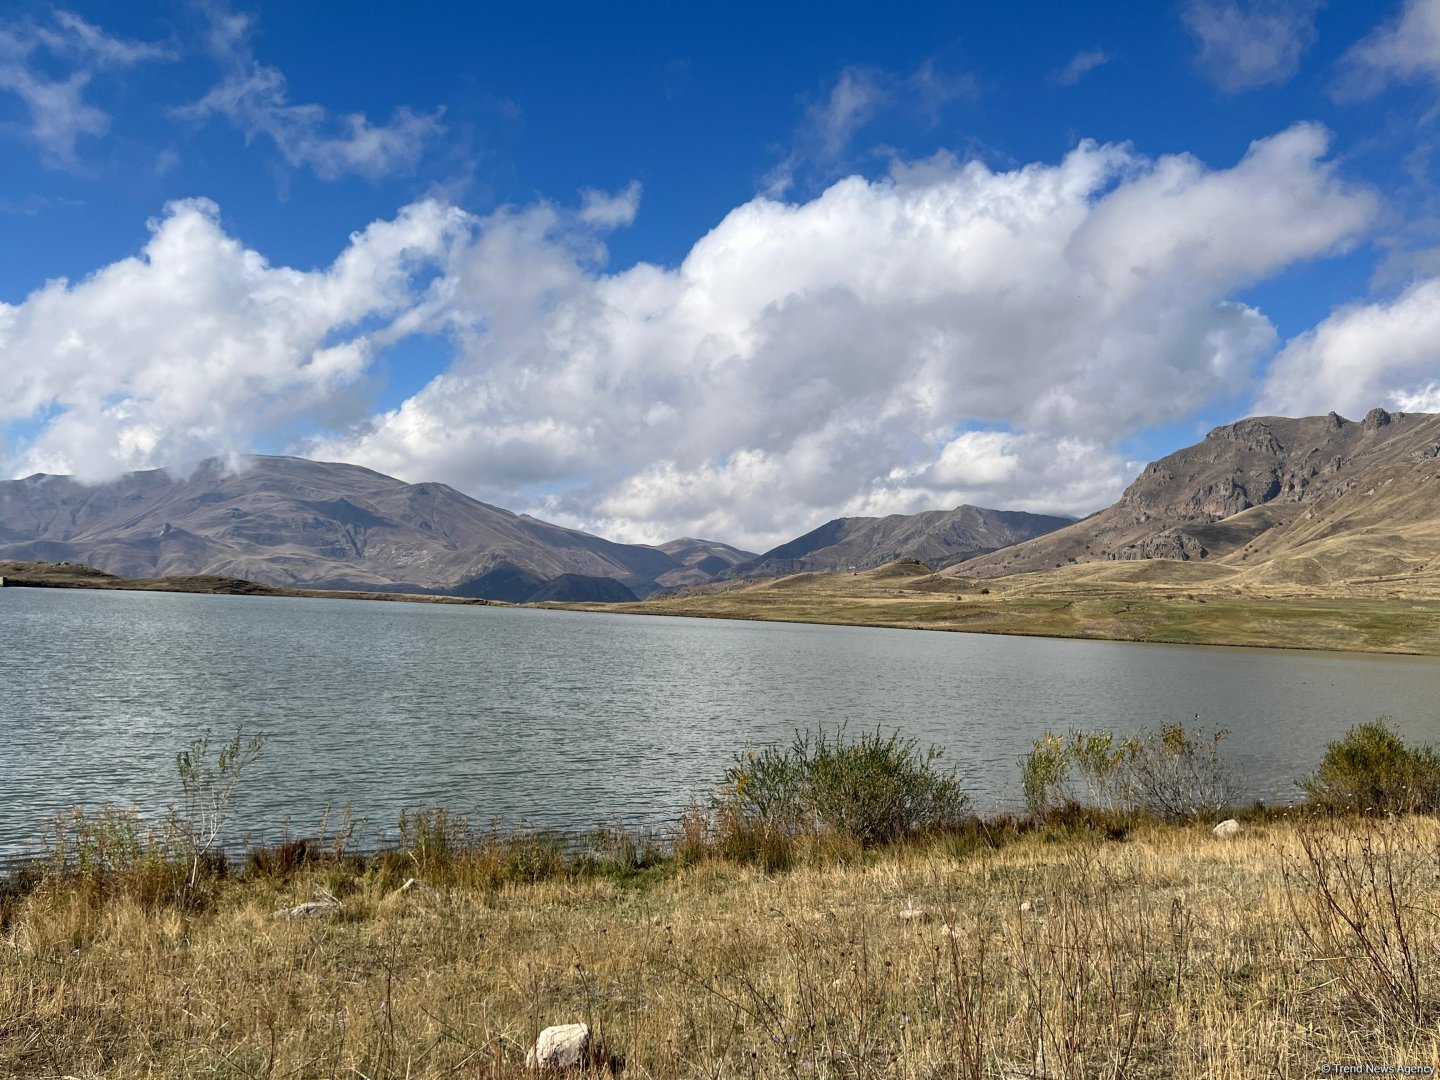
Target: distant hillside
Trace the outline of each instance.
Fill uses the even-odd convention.
[[[961,505],[954,510],[882,517],[852,517],[835,519],[806,534],[715,575],[720,580],[767,578],[805,572],[872,568],[899,559],[914,559],[937,569],[1071,525],[1074,519]]]
[[[710,582],[732,567],[756,558],[756,554],[721,543],[694,539],[686,537],[658,545],[658,549],[680,562],[681,566],[658,577],[656,582],[667,589]]]
[[[1142,559],[1207,560],[1244,570],[1244,579],[1258,583],[1315,585],[1426,572],[1440,563],[1440,415],[1391,413],[1375,408],[1359,423],[1336,415],[1302,418],[1254,417],[1212,430],[1203,441],[1149,464],[1114,505],[1075,524],[1026,543],[950,567],[947,574],[987,577],[1045,570],[1073,563]]]
[[[633,602],[638,599],[634,593],[624,585],[612,578],[570,574],[562,574],[546,583],[526,599],[530,603],[554,602],[609,603]]]
[[[522,601],[545,589],[550,599],[594,600],[606,590],[627,599],[655,591],[664,576],[692,574],[710,553],[705,541],[679,541],[676,555],[656,547],[616,543],[479,502],[441,483],[409,484],[357,466],[287,457],[254,456],[233,473],[214,460],[202,463],[184,478],[159,470],[132,473],[106,484],[87,486],[65,476],[38,474],[22,480],[0,482],[0,559],[81,563],[130,578],[209,574],[298,587],[452,593],[465,596]],[[607,578],[621,584],[624,593],[595,583]],[[723,545],[708,546],[745,556]]]

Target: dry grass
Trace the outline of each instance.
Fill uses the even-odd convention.
[[[1081,830],[1028,832],[993,848],[970,835],[866,854],[842,846],[778,876],[717,859],[629,874],[564,874],[528,884],[502,872],[432,867],[433,892],[396,889],[416,864],[392,859],[322,863],[214,884],[209,905],[189,913],[94,883],[52,880],[0,907],[0,1075],[93,1077],[524,1076],[523,1052],[542,1026],[580,1019],[593,1025],[629,1077],[1193,1077],[1312,1074],[1325,1062],[1431,1065],[1440,1058],[1435,1009],[1440,1002],[1440,821],[1261,820],[1230,842],[1197,828],[1141,826],[1120,842]],[[282,919],[276,909],[325,894],[340,899],[339,915],[314,922]]]
[[[971,632],[1158,642],[1364,651],[1440,655],[1440,607],[1433,582],[1416,579],[1360,582],[1310,588],[1291,583],[1261,583],[1233,566],[1153,560],[1074,565],[1039,573],[972,581],[901,563],[858,573],[811,573],[709,593],[615,605],[558,605],[574,608],[648,614],[860,625]]]

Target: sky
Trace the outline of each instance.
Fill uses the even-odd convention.
[[[1144,464],[1242,416],[1440,410],[1440,0],[1212,0],[907,4],[588,4],[81,2],[61,6],[12,0],[0,7],[0,476],[64,472],[94,483],[137,468],[186,469],[205,457],[279,452],[360,464],[413,482],[442,481],[487,502],[624,541],[656,543],[687,534],[763,550],[838,516],[909,513],[963,504],[1081,516],[1111,503]]]

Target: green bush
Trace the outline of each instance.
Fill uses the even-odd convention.
[[[1342,739],[1329,744],[1315,773],[1299,783],[1313,805],[1338,811],[1371,813],[1426,812],[1440,810],[1440,754],[1432,745],[1409,747],[1390,725],[1388,716],[1351,727]]]
[[[1070,774],[1071,756],[1064,740],[1047,731],[1040,739],[1035,740],[1031,752],[1020,760],[1022,775],[1022,789],[1027,811],[1032,818],[1040,820],[1065,802]]]
[[[797,732],[789,747],[739,753],[724,775],[724,787],[715,808],[718,821],[771,845],[776,835],[792,838],[813,834],[833,834],[869,847],[959,825],[967,816],[969,801],[952,774],[936,767],[941,748],[919,749],[917,741],[895,732],[886,737],[879,729],[850,740],[842,730],[834,734]]]
[[[1151,814],[1174,822],[1215,817],[1238,796],[1239,788],[1219,746],[1229,732],[1169,722],[1118,741],[1108,729],[1072,730],[1063,738],[1047,731],[1020,762],[1026,811],[1039,822],[1068,806],[1097,809],[1111,815]],[[1083,790],[1076,784],[1077,777],[1084,782]]]

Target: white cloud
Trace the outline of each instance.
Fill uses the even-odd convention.
[[[1402,12],[1398,17],[1382,25],[1349,49],[1340,61],[1340,77],[1336,87],[1336,96],[1346,100],[1371,97],[1392,81],[1403,82],[1440,77],[1440,0],[1405,0]]]
[[[309,167],[320,179],[333,180],[352,173],[373,180],[415,167],[429,142],[444,131],[439,110],[432,114],[419,114],[406,107],[396,108],[387,124],[373,124],[363,112],[333,116],[322,104],[291,104],[286,77],[277,69],[258,62],[249,44],[250,20],[213,4],[208,10],[211,19],[210,50],[225,70],[223,78],[198,101],[173,111],[176,116],[203,124],[220,115],[242,132],[247,141],[262,137],[270,139],[291,167]]]
[[[1052,74],[1052,80],[1060,85],[1071,86],[1078,84],[1084,77],[1092,71],[1110,62],[1112,58],[1101,49],[1078,51],[1065,66]]]
[[[77,165],[77,145],[82,136],[100,137],[108,131],[111,117],[84,96],[96,74],[105,70],[124,69],[145,62],[174,59],[172,51],[162,44],[130,41],[113,37],[73,13],[57,11],[50,26],[24,22],[0,23],[0,91],[18,96],[29,114],[28,137],[38,146],[47,167],[72,168]],[[65,77],[53,77],[34,61],[36,52],[43,51],[71,66]]]
[[[12,471],[76,471],[91,476],[245,449],[284,430],[331,430],[296,447],[315,456],[354,461],[411,480],[442,480],[485,500],[630,540],[704,534],[762,549],[840,513],[905,512],[960,503],[1083,513],[1110,501],[1131,473],[1114,448],[1121,439],[1236,397],[1275,342],[1265,316],[1227,297],[1292,262],[1339,249],[1367,228],[1375,199],[1333,176],[1323,130],[1303,124],[1255,144],[1239,164],[1216,171],[1187,156],[1145,160],[1128,147],[1083,143],[1059,162],[999,172],[941,155],[873,181],[850,176],[804,204],[757,198],[733,210],[675,266],[605,270],[604,231],[634,217],[640,190],[586,194],[574,210],[545,203],[474,217],[439,201],[419,203],[357,234],[330,267],[309,272],[274,266],[222,230],[215,207],[201,200],[172,205],[142,252],[78,282],[52,281],[16,306],[0,306],[0,365],[8,380],[0,420],[40,432],[12,453]],[[447,334],[455,347],[450,368],[397,408],[366,418],[358,388],[375,356],[406,334]]]
[[[582,190],[582,206],[578,216],[582,223],[602,228],[612,228],[631,225],[638,211],[642,189],[639,181],[632,181],[624,190],[614,195],[593,189]]]
[[[1435,376],[1440,370],[1440,278],[1428,278],[1412,285],[1392,301],[1340,307],[1312,330],[1290,341],[1272,364],[1257,407],[1263,412],[1299,415],[1336,411],[1349,416],[1359,415],[1378,405],[1409,411],[1435,411],[1440,404]]]
[[[1326,162],[1324,130],[1303,124],[1254,145],[1239,165],[1215,172],[1186,156],[1147,161],[1126,147],[1083,144],[1059,163],[1000,172],[942,157],[873,182],[852,176],[802,205],[758,198],[734,210],[672,270],[643,264],[614,274],[599,269],[598,238],[574,217],[547,205],[501,212],[477,223],[475,239],[448,267],[445,305],[428,316],[451,327],[460,355],[444,376],[361,430],[310,449],[412,479],[441,478],[482,498],[633,540],[708,534],[761,548],[844,510],[934,507],[955,499],[1072,513],[1093,510],[1117,493],[1127,475],[1112,447],[1122,438],[1237,395],[1276,339],[1261,313],[1226,299],[1235,290],[1298,260],[1338,249],[1365,229],[1375,210],[1372,195],[1339,182]],[[1005,434],[966,432],[975,425],[1009,427]]]
[[[176,53],[167,45],[156,42],[137,42],[114,37],[72,12],[60,10],[53,14],[54,28],[39,25],[33,30],[35,38],[57,55],[67,55],[100,68],[123,69],[147,62],[173,60]]]
[[[957,100],[974,100],[979,94],[974,75],[944,73],[929,59],[908,75],[901,75],[870,66],[854,65],[844,68],[826,94],[808,106],[785,159],[770,172],[765,181],[766,194],[780,198],[790,189],[799,173],[812,167],[829,180],[842,168],[854,137],[882,113],[904,111],[917,116],[931,126],[936,125],[945,106]]]
[[[1198,62],[1203,73],[1223,92],[1232,94],[1289,81],[1298,70],[1302,57],[1316,41],[1315,18],[1323,0],[1189,0],[1182,12],[1182,21],[1200,46]]]
[[[200,199],[170,204],[140,256],[111,264],[81,282],[51,281],[15,306],[0,304],[0,363],[8,390],[0,400],[0,424],[43,417],[41,430],[10,463],[13,472],[70,472],[96,479],[130,468],[184,464],[206,455],[247,450],[256,439],[301,419],[340,414],[375,352],[396,333],[384,320],[419,303],[412,280],[414,273],[438,262],[467,226],[463,214],[439,203],[420,203],[359,233],[329,268],[308,272],[275,266],[223,233],[214,204]],[[351,420],[362,414],[363,399],[351,400]]]
[[[1401,411],[1434,413],[1440,411],[1440,381],[1434,380],[1408,391],[1400,391],[1393,394],[1394,405]]]

